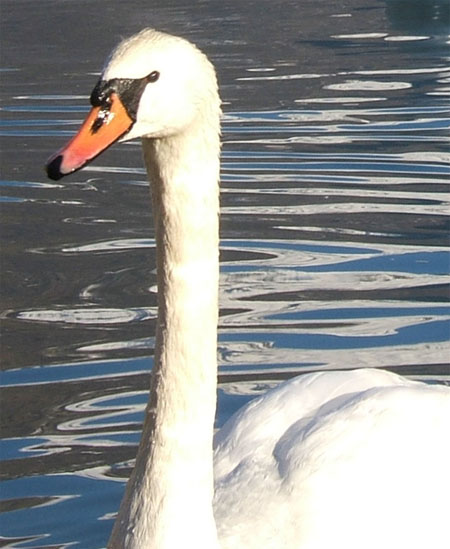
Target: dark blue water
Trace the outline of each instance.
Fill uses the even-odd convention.
[[[47,181],[42,167],[48,157],[75,131],[88,109],[88,96],[110,48],[121,38],[147,25],[182,35],[197,43],[216,63],[224,102],[222,176],[221,309],[218,353],[220,368],[218,426],[247,400],[285,377],[312,370],[380,365],[429,382],[449,382],[449,257],[448,253],[450,88],[449,51],[449,7],[446,1],[351,0],[345,3],[322,0],[295,2],[160,2],[22,1],[4,0],[1,26],[2,172],[2,413],[0,546],[19,548],[77,547],[95,549],[105,546],[136,451],[152,362],[156,308],[154,237],[147,182],[138,142],[118,145],[82,171],[58,183]]]

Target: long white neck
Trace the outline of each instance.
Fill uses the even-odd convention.
[[[143,141],[144,155],[152,186],[153,206],[156,229],[157,255],[158,317],[154,366],[149,400],[134,472],[129,482],[109,544],[110,548],[131,549],[218,548],[218,542],[212,508],[213,488],[212,439],[216,404],[218,287],[219,137],[218,106],[214,114],[207,113],[185,132],[174,137]]]

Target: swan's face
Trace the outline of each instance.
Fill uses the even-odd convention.
[[[171,136],[184,131],[199,115],[205,103],[217,97],[217,86],[213,67],[199,50],[183,39],[147,29],[121,43],[113,52],[105,67],[101,78],[91,93],[92,109],[77,135],[68,144],[51,158],[46,166],[49,178],[58,179],[81,168],[117,140],[124,141],[138,137],[159,138]]]

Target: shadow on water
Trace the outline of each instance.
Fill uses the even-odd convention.
[[[386,14],[390,24],[392,31],[405,31],[408,36],[415,32],[425,33],[428,35],[440,35],[444,37],[448,34],[450,17],[450,4],[444,0],[386,0]]]

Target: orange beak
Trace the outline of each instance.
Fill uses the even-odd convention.
[[[110,97],[110,103],[107,108],[100,106],[93,107],[80,129],[70,142],[49,159],[46,166],[48,177],[54,180],[58,180],[64,176],[80,169],[129,131],[134,122],[128,113],[117,94],[112,93]]]

